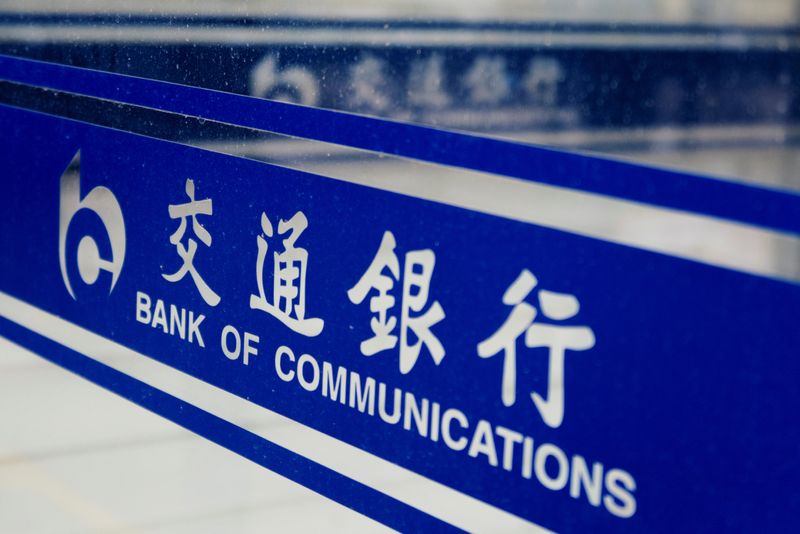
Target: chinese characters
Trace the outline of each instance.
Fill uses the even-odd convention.
[[[526,346],[530,348],[547,348],[549,353],[547,397],[542,397],[539,393],[531,392],[531,398],[545,423],[554,429],[562,424],[564,413],[564,363],[566,350],[584,351],[593,347],[595,343],[594,331],[585,326],[566,326],[547,322],[535,323],[538,312],[526,299],[538,284],[536,277],[529,270],[524,270],[508,288],[503,296],[503,304],[513,307],[505,322],[494,334],[477,345],[479,357],[488,358],[504,352],[501,397],[504,405],[510,408],[516,401],[516,347],[518,338],[524,333]],[[578,300],[572,295],[540,290],[538,294],[540,307],[546,320],[559,321],[570,319],[577,315],[580,307]]]
[[[302,212],[298,212],[288,221],[280,220],[278,224],[278,234],[287,236],[282,240],[284,252],[273,252],[273,303],[269,302],[266,295],[263,279],[268,247],[267,239],[259,235],[257,239],[258,252],[256,270],[258,295],[250,295],[250,307],[272,315],[293,331],[311,338],[320,334],[324,326],[324,321],[319,318],[305,318],[306,281],[308,250],[294,246],[297,240],[309,224],[306,217]],[[261,227],[265,237],[273,237],[274,232],[272,224],[266,214],[262,212]]]
[[[435,264],[435,255],[431,249],[410,251],[406,254],[403,275],[403,285],[401,301],[399,367],[401,374],[408,374],[415,365],[424,344],[435,363],[440,364],[445,355],[445,350],[431,328],[445,318],[445,312],[437,300],[422,314],[428,300],[430,283]],[[397,301],[389,293],[400,278],[400,263],[395,251],[396,243],[393,233],[387,230],[383,235],[378,251],[362,277],[347,293],[352,304],[361,304],[373,289],[378,294],[370,298],[370,311],[375,314],[370,323],[374,336],[361,343],[361,354],[368,356],[397,347],[398,338],[393,333],[397,324],[397,318],[388,314]],[[409,330],[416,336],[417,340],[413,345],[409,341]],[[389,275],[383,273],[387,270]]]
[[[371,336],[359,342],[362,356],[370,357],[382,352],[397,350],[399,372],[404,375],[412,372],[424,350],[438,367],[442,362],[447,352],[437,332],[446,316],[444,309],[431,286],[436,263],[436,255],[432,249],[409,250],[400,256],[394,232],[385,230],[376,251],[363,273],[345,293],[351,304],[358,305],[368,302]],[[565,364],[567,352],[583,352],[595,347],[595,337],[592,328],[575,322],[581,305],[574,295],[538,288],[539,282],[531,271],[524,268],[502,294],[502,303],[511,308],[506,318],[493,333],[476,344],[478,358],[487,359],[502,354],[501,399],[505,407],[516,405],[518,390],[518,346],[521,340],[528,349],[547,349],[547,385],[545,392],[529,391],[530,399],[546,425],[556,429],[563,424],[565,407]],[[318,337],[324,329],[325,319],[309,316],[307,309],[307,277],[310,253],[300,244],[310,222],[303,211],[296,211],[288,220],[278,219],[276,226],[264,211],[260,217],[260,235],[256,236],[255,274],[257,292],[249,294],[248,307],[268,314],[292,331],[306,337]],[[211,307],[219,304],[220,296],[211,289],[194,265],[199,242],[210,248],[213,238],[198,218],[213,216],[212,199],[196,199],[195,183],[190,179],[184,184],[188,202],[170,205],[168,211],[171,218],[180,222],[170,239],[183,263],[173,274],[161,274],[166,281],[175,283],[189,275],[200,295]]]
[[[193,180],[187,179],[185,185],[185,190],[190,202],[174,205],[169,205],[168,212],[171,219],[180,219],[179,227],[169,238],[170,243],[175,245],[178,254],[183,262],[180,268],[173,274],[162,274],[163,279],[174,283],[179,281],[189,274],[197,289],[206,303],[211,306],[217,306],[221,298],[208,285],[196,269],[194,265],[194,258],[198,248],[197,241],[190,237],[187,241],[188,246],[184,246],[182,240],[187,228],[187,219],[191,219],[193,233],[205,246],[210,247],[213,239],[210,234],[197,219],[198,215],[210,216],[214,213],[211,199],[195,200],[195,186]]]

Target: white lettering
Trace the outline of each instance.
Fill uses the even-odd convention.
[[[430,439],[434,442],[438,442],[439,438],[439,433],[440,413],[441,407],[439,403],[433,402],[431,405],[431,426]]]
[[[600,505],[601,499],[603,475],[603,465],[598,462],[593,463],[591,476],[585,459],[579,455],[575,455],[572,459],[571,477],[570,484],[570,495],[577,500],[580,496],[582,486],[583,487],[589,501],[592,505],[596,507]]]
[[[495,467],[499,464],[491,425],[486,420],[480,420],[477,425],[472,439],[468,453],[472,457],[476,458],[478,454],[485,454],[490,464]]]
[[[451,408],[445,411],[443,415],[441,424],[443,440],[448,447],[455,451],[460,451],[466,449],[469,440],[464,436],[461,437],[456,440],[453,439],[451,431],[451,421],[456,420],[463,430],[468,428],[468,422],[466,417],[459,409]]]
[[[356,407],[362,413],[366,412],[370,415],[374,415],[375,385],[375,379],[371,377],[367,377],[362,391],[360,375],[352,370],[350,376],[349,405],[352,409]]]
[[[406,392],[404,399],[404,416],[403,427],[406,431],[411,429],[411,421],[414,420],[414,423],[420,436],[427,437],[429,414],[429,403],[428,399],[423,398],[420,404],[418,404],[415,396],[411,392]]]
[[[283,356],[288,356],[291,362],[295,362],[295,357],[291,349],[285,346],[280,346],[277,350],[275,356],[275,369],[280,379],[286,382],[291,382],[294,378],[295,374],[294,370],[290,370],[287,372],[283,371],[281,364],[281,360]]]
[[[379,414],[381,419],[388,424],[396,424],[400,421],[401,415],[401,392],[398,388],[394,388],[393,399],[393,406],[392,415],[389,415],[386,410],[386,385],[383,383],[379,383]]]
[[[189,342],[192,342],[193,338],[197,337],[197,342],[200,347],[205,347],[202,335],[199,329],[200,325],[205,318],[205,316],[201,314],[195,319],[194,312],[190,311],[189,314],[189,321],[188,338]]]
[[[151,325],[153,328],[160,327],[162,328],[164,333],[169,333],[166,317],[165,305],[163,301],[159,299],[157,299],[154,311],[153,318]]]
[[[499,425],[495,429],[495,433],[502,438],[504,442],[503,449],[503,468],[507,471],[511,471],[513,464],[514,445],[523,441],[523,437],[520,433]]]
[[[304,354],[300,356],[297,367],[297,378],[302,388],[312,393],[318,388],[320,380],[320,370],[317,362],[310,354]],[[307,380],[303,370],[307,363],[310,365],[312,370],[312,380]]]
[[[239,356],[241,345],[240,337],[238,332],[232,325],[226,325],[223,329],[221,335],[221,347],[224,355],[231,360],[236,360]],[[234,348],[230,349],[229,340],[232,334],[234,341]]]
[[[249,356],[258,356],[258,351],[256,345],[260,340],[259,336],[252,334],[248,332],[244,332],[244,364],[249,366]]]
[[[169,333],[174,336],[176,331],[181,339],[185,339],[186,335],[186,310],[183,308],[178,309],[174,304],[170,304],[170,320]]]
[[[200,327],[205,317],[204,315],[195,316],[194,312],[177,306],[173,304],[169,304],[169,313],[167,313],[167,305],[162,299],[155,299],[155,305],[151,307],[152,301],[151,297],[144,292],[136,291],[136,321],[161,330],[166,334],[178,337],[183,340],[187,340],[187,314],[188,316],[188,339],[189,343],[196,342],[201,347],[205,347]]]
[[[472,459],[484,454],[489,465],[510,472],[517,472],[526,480],[535,480],[544,488],[569,494],[574,499],[581,499],[582,493],[593,507],[604,505],[608,512],[618,517],[627,518],[636,513],[635,482],[631,474],[615,468],[605,473],[604,465],[598,462],[590,463],[581,455],[568,455],[553,443],[544,443],[537,447],[534,439],[508,427],[493,424],[481,418],[473,427],[465,413],[458,409],[444,407],[439,403],[393,387],[392,400],[388,399],[387,384],[304,353],[297,361],[290,347],[282,346],[276,350],[274,365],[279,378],[286,383],[296,380],[303,389],[310,392],[316,391],[326,398],[371,416],[375,415],[376,388],[380,420],[388,424],[398,424],[402,418],[402,427],[434,442],[443,441],[445,446],[453,451],[465,451]],[[223,332],[223,350],[228,355],[244,350],[239,342],[239,334],[231,327],[227,327]],[[146,299],[139,297],[142,307],[147,308]],[[291,362],[287,367],[283,357]],[[232,334],[235,340],[225,339]]]
[[[563,489],[567,483],[569,475],[569,466],[567,458],[563,451],[554,445],[547,443],[540,446],[536,451],[534,461],[534,469],[537,478],[542,485],[551,490],[556,491]],[[552,457],[557,461],[558,467],[558,471],[556,477],[552,478],[547,471],[546,466],[548,457]]]
[[[141,323],[145,324],[149,324],[151,319],[151,311],[150,313],[151,302],[150,297],[145,293],[137,291],[136,300],[136,320]]]
[[[636,511],[636,500],[632,494],[636,488],[636,484],[632,476],[628,473],[620,469],[612,469],[607,472],[605,479],[605,486],[610,495],[607,495],[602,499],[606,509],[612,514],[622,518],[628,518],[633,516]]]
[[[531,479],[532,477],[533,449],[534,443],[533,439],[529,437],[525,437],[523,443],[522,476],[527,479]]]
[[[346,392],[347,370],[343,367],[339,366],[337,369],[335,382],[333,376],[333,366],[328,362],[323,362],[322,369],[322,395],[335,401],[338,400],[342,404],[346,404]]]

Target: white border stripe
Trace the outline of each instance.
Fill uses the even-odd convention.
[[[269,441],[455,526],[471,532],[551,532],[546,529],[390,462],[211,385],[0,291],[0,315],[34,332],[186,402],[249,431]]]
[[[724,34],[687,32],[639,33],[604,31],[571,31],[456,29],[401,29],[315,28],[279,29],[264,27],[216,26],[202,27],[142,25],[86,26],[27,24],[2,24],[0,28],[0,42],[47,43],[131,43],[231,45],[299,45],[344,45],[382,47],[391,46],[418,47],[471,47],[476,46],[524,48],[535,47],[582,47],[612,49],[656,48],[661,49],[726,49],[733,50],[772,49],[783,51],[800,47],[800,37],[784,34],[749,34],[743,30]]]
[[[741,25],[755,26],[791,24],[797,17],[797,10],[793,2],[779,1],[728,0],[716,3],[708,2],[698,9],[699,2],[680,1],[662,2],[651,0],[583,0],[579,2],[515,0],[484,2],[477,0],[384,0],[380,2],[368,2],[361,0],[276,0],[256,2],[251,0],[139,0],[71,0],[67,2],[54,2],[50,0],[0,0],[3,11],[19,13],[68,14],[169,15],[208,16],[224,18],[231,17],[266,17],[326,19],[384,20],[389,19],[502,21],[558,22],[578,22],[672,24]]]
[[[794,259],[800,252],[800,238],[790,234],[723,219],[513,178],[393,156],[375,155],[362,150],[309,140],[281,140],[198,143],[189,146],[269,163],[333,179],[469,210],[564,231],[588,237],[756,275],[800,282],[800,272]],[[319,155],[348,154],[361,157],[350,161],[331,161]],[[318,158],[304,159],[307,154],[315,154]]]

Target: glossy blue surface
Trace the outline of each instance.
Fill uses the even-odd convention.
[[[3,135],[0,162],[6,174],[0,199],[0,290],[226,390],[486,502],[557,531],[632,532],[796,530],[798,523],[798,406],[800,286],[788,284],[295,171],[37,113],[2,107]],[[570,484],[555,490],[522,475],[520,443],[515,446],[511,472],[492,465],[488,454],[454,450],[442,443],[330,399],[277,376],[274,356],[280,345],[358,374],[466,414],[469,429],[451,428],[470,439],[481,419],[531,437],[535,447],[552,443],[569,458],[603,463],[604,472],[623,470],[635,480],[635,512],[626,519],[611,513],[605,500],[595,507],[583,492],[571,497]],[[339,135],[357,144],[412,143],[403,149],[477,165],[569,169],[577,185],[617,183],[629,196],[655,190],[654,196],[715,215],[727,205],[737,220],[749,216],[768,226],[797,231],[796,196],[524,146],[345,115],[341,132],[326,123],[306,135]],[[596,340],[592,349],[566,352],[563,424],[546,425],[528,393],[547,393],[548,349],[517,344],[517,403],[507,407],[501,400],[502,354],[482,359],[476,346],[495,332],[512,311],[501,298],[524,268],[536,275],[539,289],[576,296],[581,311],[558,325],[590,328]],[[410,373],[399,370],[397,348],[366,357],[359,344],[372,335],[368,299],[355,305],[347,295],[370,264],[386,230],[395,236],[401,274],[393,289],[398,319],[405,253],[429,249],[436,257],[425,311],[437,300],[447,316],[430,328],[447,352],[438,366],[425,345]],[[276,228],[300,210],[309,223],[295,245],[308,251],[305,317],[324,318],[324,328],[316,338],[297,334],[271,315],[250,307],[250,295],[257,293],[257,258],[262,212]],[[102,221],[86,209],[75,213],[66,232],[66,271],[76,290],[73,300],[61,279],[58,246],[60,178],[79,149],[81,199],[101,185],[115,194],[125,221],[126,253],[114,290],[106,271],[92,284],[84,284],[75,257],[83,236],[92,235],[105,259],[112,253]],[[190,409],[183,416],[173,399],[146,396],[142,387],[3,322],[3,335],[52,355],[53,360],[244,455],[254,439]],[[186,179],[194,180],[196,198],[213,200],[213,215],[198,218],[214,240],[209,248],[200,244],[193,265],[221,299],[216,307],[206,303],[188,276],[175,284],[163,279],[181,265],[170,237],[179,223],[169,217],[168,205],[186,202]],[[434,528],[427,518],[408,519],[409,510],[392,500],[381,516],[373,510],[375,492],[325,473],[290,455],[261,463],[309,486],[398,528]],[[137,292],[203,315],[204,348],[136,320]],[[238,98],[180,88],[207,99],[173,102],[156,93],[135,90],[142,81],[116,87],[117,98],[179,106],[218,105],[204,110],[244,118],[243,109],[224,107]],[[219,336],[226,324],[259,336],[258,354],[246,366],[223,355]],[[266,102],[264,106],[309,121],[329,113]],[[423,135],[427,141],[369,137],[384,127]],[[81,86],[84,94],[113,91],[110,83]],[[49,84],[77,84],[74,78],[50,78]],[[268,240],[270,253],[284,249],[275,237]],[[541,301],[532,294],[525,300],[542,313]],[[268,260],[264,284],[272,288],[271,264]],[[501,465],[503,440],[494,436]],[[551,461],[546,467],[554,477],[558,467]]]

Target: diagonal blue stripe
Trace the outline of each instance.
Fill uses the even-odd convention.
[[[143,78],[0,55],[0,79],[212,120],[244,127],[505,176],[729,220],[793,234],[800,234],[800,195],[788,192],[547,148],[324,109],[314,108]]]

